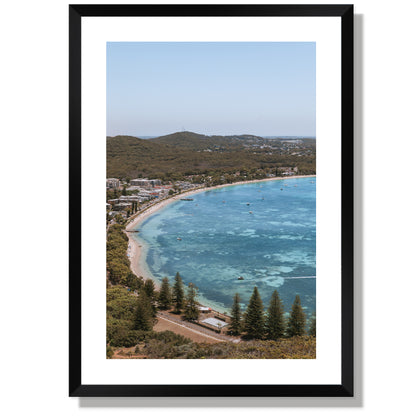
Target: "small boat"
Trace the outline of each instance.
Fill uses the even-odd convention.
[[[193,198],[181,198],[182,201],[193,201]]]
[[[177,240],[179,241],[183,240],[179,237],[177,237]]]
[[[251,211],[248,212],[251,214],[253,214],[253,212]]]
[[[284,188],[280,188],[281,192],[283,189]]]
[[[239,276],[237,280],[244,280],[244,277],[243,276]]]
[[[247,206],[251,205],[249,204],[251,203],[246,203]]]

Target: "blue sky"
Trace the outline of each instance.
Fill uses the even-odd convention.
[[[316,101],[315,72],[315,43],[281,42],[112,42],[107,44],[107,135],[157,136],[184,130],[210,135],[244,134],[269,135],[315,136]]]

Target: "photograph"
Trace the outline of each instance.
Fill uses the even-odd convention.
[[[107,295],[106,308],[106,358],[113,359],[316,359],[316,308],[316,185],[316,42],[177,42],[106,42],[106,225],[106,274],[105,279]]]

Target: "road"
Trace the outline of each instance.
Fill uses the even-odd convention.
[[[208,329],[192,323],[184,321],[165,312],[158,312],[157,316],[159,320],[160,320],[168,324],[172,328],[165,328],[165,326],[161,325],[161,330],[169,329],[173,332],[179,333],[184,336],[189,338],[197,342],[204,342],[204,341],[212,343],[213,342],[222,342],[226,341],[231,342],[239,342],[240,339],[229,336],[217,333]]]

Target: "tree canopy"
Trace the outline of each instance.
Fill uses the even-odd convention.
[[[305,334],[306,316],[301,305],[301,301],[299,295],[296,295],[292,308],[288,323],[287,332],[289,337],[296,336],[301,336]]]
[[[162,284],[159,292],[158,303],[160,309],[166,310],[170,308],[172,304],[172,295],[171,288],[169,284],[169,279],[165,276],[162,280]]]
[[[268,310],[266,322],[266,327],[267,339],[272,340],[276,340],[280,338],[284,335],[285,331],[284,313],[283,304],[276,289],[272,294]]]
[[[253,339],[260,339],[264,337],[265,331],[265,325],[263,305],[259,292],[256,286],[255,286],[246,311],[244,318],[244,330],[246,333],[246,338]]]
[[[184,318],[189,321],[195,321],[197,320],[199,316],[199,312],[197,300],[196,301],[197,295],[197,288],[193,283],[189,283],[187,291],[186,299],[185,303]]]
[[[238,293],[236,293],[233,299],[233,305],[231,310],[231,314],[230,333],[233,335],[239,335],[241,334],[242,326],[242,315],[240,302],[242,302]]]
[[[225,136],[205,136],[190,132],[179,132],[167,136],[144,140],[136,137],[126,136],[107,137],[107,176],[112,177],[124,178],[128,177],[135,178],[141,175],[157,177],[164,180],[180,180],[186,175],[212,175],[235,172],[243,169],[248,166],[255,170],[267,168],[275,170],[286,166],[297,167],[300,173],[315,174],[316,145],[314,139],[299,139],[293,144],[288,143],[287,139],[268,139],[257,136],[247,135]]]
[[[184,305],[184,294],[183,281],[178,271],[175,276],[173,288],[173,300],[175,307],[175,312],[179,314],[182,310]]]
[[[137,304],[135,316],[134,321],[134,329],[144,331],[150,331],[153,327],[153,313],[151,304],[149,299],[144,291],[141,291],[137,299]]]

